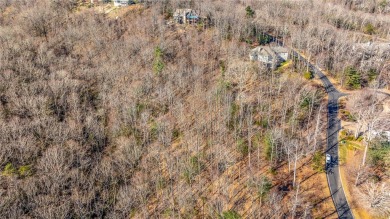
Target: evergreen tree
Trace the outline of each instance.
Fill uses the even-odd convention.
[[[246,10],[246,17],[249,18],[253,18],[255,14],[255,11],[249,6],[247,6],[245,10]]]
[[[345,75],[347,76],[347,84],[348,88],[353,89],[357,89],[361,88],[361,82],[362,80],[361,75],[357,70],[352,67],[348,67],[345,71]]]

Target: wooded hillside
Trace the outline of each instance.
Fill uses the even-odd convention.
[[[19,1],[7,0],[0,3],[0,218],[215,218],[271,218],[296,217],[309,218],[335,214],[323,171],[326,121],[326,97],[323,87],[304,78],[307,67],[295,59],[272,71],[248,60],[248,54],[253,45],[260,43],[265,33],[270,33],[301,50],[312,60],[316,60],[332,73],[345,81],[345,62],[355,68],[361,77],[360,86],[370,86],[371,81],[382,87],[389,84],[389,72],[383,62],[369,62],[379,57],[372,55],[369,59],[349,55],[351,44],[365,40],[364,28],[369,20],[376,31],[369,36],[389,38],[390,21],[386,19],[361,20],[357,13],[371,13],[373,9],[351,10],[340,15],[338,5],[323,3],[333,8],[328,14],[321,13],[316,5],[323,1],[298,1],[294,4],[283,1],[255,1],[250,6],[255,13],[248,15],[247,4],[240,1],[148,1],[116,18],[79,4],[79,1]],[[210,21],[210,25],[167,25],[174,8],[198,8]],[[378,8],[373,11],[387,17],[388,10]],[[349,30],[343,19],[353,24],[354,28]],[[379,59],[388,59],[388,53],[384,52]],[[348,39],[347,33],[355,37],[353,42]],[[370,82],[370,71],[374,76]]]

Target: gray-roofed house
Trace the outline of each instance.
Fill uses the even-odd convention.
[[[390,42],[373,42],[369,41],[371,42],[362,43],[358,43],[352,44],[352,48],[351,53],[353,53],[355,57],[359,57],[361,59],[360,68],[361,70],[366,71],[370,70],[371,69],[378,69],[378,67],[383,63],[387,63],[390,58]]]
[[[176,9],[176,10],[173,15],[174,20],[178,23],[182,24],[191,23],[196,23],[198,22],[200,18],[198,14],[195,10],[191,9]]]
[[[382,56],[389,57],[390,53],[390,44],[389,42],[385,43],[379,42],[370,42],[372,41],[365,43],[356,43],[352,45],[352,50],[354,53],[363,54],[368,54],[368,56],[374,55],[377,56]],[[378,62],[383,61],[385,60],[376,60]]]
[[[288,58],[289,52],[287,48],[278,46],[276,47],[264,46],[260,46],[253,49],[252,49],[249,55],[251,61],[258,61],[265,64],[268,67],[274,69],[282,62],[283,62],[289,59]]]
[[[368,41],[370,42],[362,43],[355,43],[352,48],[354,49],[352,50],[358,50],[373,51],[377,51],[381,52],[390,50],[390,43],[388,42],[376,42]]]
[[[114,0],[114,6],[126,6],[136,3],[132,0]]]

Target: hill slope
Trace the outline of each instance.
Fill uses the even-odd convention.
[[[54,1],[36,2],[3,4],[1,9],[2,17],[0,29],[0,170],[0,217],[5,218],[40,217],[49,218],[135,217],[140,218],[179,217],[198,218],[240,215],[244,217],[314,217],[335,214],[324,175],[321,171],[323,158],[320,152],[324,146],[326,102],[322,87],[306,80],[302,75],[305,70],[301,63],[293,61],[273,72],[246,61],[250,46],[226,34],[218,23],[208,29],[198,26],[167,26],[162,5],[157,4],[132,10],[117,19],[87,9],[78,11],[75,5]]]

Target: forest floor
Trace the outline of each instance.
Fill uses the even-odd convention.
[[[342,180],[344,191],[346,196],[349,203],[355,219],[363,219],[367,218],[380,219],[385,219],[385,217],[380,217],[373,214],[368,209],[364,207],[360,198],[359,197],[359,188],[355,186],[355,179],[352,173],[351,175],[351,170],[355,169],[360,163],[363,158],[364,149],[363,146],[358,149],[349,147],[345,144],[346,145],[340,147],[340,154],[342,154],[344,159],[345,159],[342,165],[340,165],[340,173]]]
[[[354,180],[352,176],[348,173],[348,169],[354,168],[360,161],[362,157],[362,152],[363,152],[362,148],[357,149],[355,148],[351,149],[346,145],[342,145],[339,149],[340,156],[342,156],[344,160],[342,165],[340,165],[340,174],[342,181],[345,194],[347,199],[349,203],[355,219],[374,218],[366,209],[361,207],[358,200],[356,199],[355,194],[356,194],[354,186],[348,186],[350,185],[354,185]]]
[[[244,159],[243,161],[239,162],[232,166],[222,175],[216,181],[209,181],[204,188],[200,189],[201,197],[211,198],[225,192],[219,190],[220,185],[224,184],[227,179],[232,184],[228,188],[227,195],[225,198],[229,207],[240,214],[244,218],[249,218],[252,216],[251,212],[255,205],[261,205],[261,200],[259,200],[258,194],[251,192],[251,185],[245,182],[251,181],[246,177],[250,176],[253,177],[267,175],[271,178],[273,178],[272,183],[273,188],[281,191],[285,191],[285,195],[282,200],[285,206],[291,206],[294,199],[295,192],[291,180],[279,177],[288,175],[288,164],[286,163],[277,169],[275,173],[271,173],[266,165],[260,165],[249,170],[248,165],[248,159]],[[314,171],[311,165],[311,158],[305,158],[298,164],[297,181],[299,185],[300,202],[308,203],[305,207],[310,211],[313,218],[337,218],[337,213],[331,198],[329,189],[326,183],[326,173]],[[203,215],[207,208],[204,204],[204,200],[202,198],[196,201],[195,209]],[[152,205],[150,208],[151,212],[156,207]],[[204,180],[208,181],[207,176],[200,176],[201,178],[205,177]],[[171,216],[168,212],[165,217],[168,218]],[[135,214],[136,219],[139,215]]]
[[[341,97],[340,104],[341,129],[339,138],[340,142],[339,145],[340,173],[346,197],[349,203],[354,216],[356,219],[371,218],[381,218],[374,215],[362,204],[362,200],[359,198],[360,190],[359,186],[355,186],[356,174],[354,174],[361,164],[364,152],[364,145],[362,139],[354,140],[350,140],[346,133],[354,133],[356,129],[356,122],[350,121],[346,121],[344,117],[348,117],[349,109],[345,106],[349,96]],[[383,111],[378,115],[385,119],[387,114],[389,113],[389,90],[381,89],[377,90],[381,105],[383,106]],[[358,90],[360,91],[347,91],[355,95],[361,95],[361,93],[366,91]],[[383,180],[389,181],[389,179],[385,179]]]

